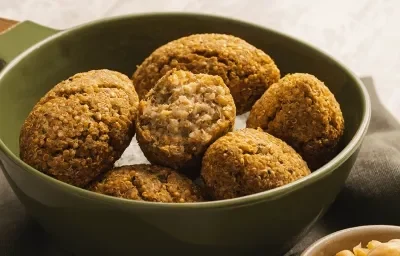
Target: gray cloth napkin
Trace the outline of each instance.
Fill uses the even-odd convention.
[[[294,246],[285,256],[291,256],[300,255],[311,243],[328,234],[348,227],[369,224],[383,224],[400,225],[400,125],[392,115],[381,105],[375,91],[371,77],[362,79],[369,91],[372,103],[372,117],[369,130],[360,151],[359,156],[351,173],[341,193],[325,217],[316,224],[307,235]],[[9,256],[16,255],[66,256],[71,254],[63,251],[52,242],[50,236],[43,231],[37,223],[27,216],[23,207],[14,194],[5,179],[2,172],[0,172],[0,256],[5,255]]]

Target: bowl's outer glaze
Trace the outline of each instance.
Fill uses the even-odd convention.
[[[310,46],[276,32],[253,25],[224,18],[189,14],[158,14],[156,15],[126,16],[99,21],[58,33],[18,56],[0,75],[0,158],[6,178],[29,213],[57,240],[68,249],[75,252],[122,255],[145,251],[166,251],[175,249],[175,253],[184,252],[213,253],[218,249],[239,255],[242,249],[265,249],[268,255],[280,254],[324,214],[339,192],[353,165],[369,122],[370,109],[368,96],[360,81],[345,68],[331,58]],[[283,75],[290,72],[309,72],[323,80],[336,96],[342,108],[346,123],[346,129],[342,145],[350,144],[332,161],[308,177],[278,189],[239,199],[208,203],[177,205],[173,204],[142,203],[99,195],[64,184],[34,170],[17,159],[19,131],[23,121],[33,106],[52,86],[75,73],[100,68],[114,69],[131,76],[137,65],[156,48],[169,41],[185,35],[203,32],[216,32],[236,35],[264,50],[274,58]],[[20,32],[7,32],[9,37],[21,38],[21,32],[27,33],[33,28],[41,28],[32,23],[22,23],[16,27]],[[42,37],[55,32],[45,28]]]
[[[400,239],[400,226],[376,225],[372,225],[370,226],[361,226],[342,230],[329,235],[320,239],[313,244],[303,252],[301,256],[332,256],[339,252],[343,250],[351,250],[357,245],[361,242],[363,249],[372,240],[377,240],[381,242],[387,242],[393,239]]]

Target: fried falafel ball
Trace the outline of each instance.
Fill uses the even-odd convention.
[[[181,70],[172,70],[162,77],[139,104],[139,113],[136,125],[137,139],[139,145],[147,159],[152,163],[172,168],[191,176],[198,174],[200,170],[201,159],[208,146],[217,139],[233,129],[236,115],[235,105],[228,89],[220,77],[206,74],[194,74],[190,72]]]
[[[144,201],[172,203],[199,202],[204,200],[200,188],[185,176],[169,168],[155,165],[145,164],[138,164],[116,167],[108,172],[99,180],[90,185],[89,190],[99,193],[116,197]]]
[[[227,134],[216,141],[209,147],[204,156],[202,164],[201,174],[208,192],[214,199],[219,200],[240,197],[265,191],[285,185],[308,175],[310,171],[306,163],[296,151],[280,139],[274,137],[260,130],[245,128]]]
[[[24,162],[42,172],[59,180],[82,188],[100,174],[113,167],[114,162],[118,159],[129,144],[135,132],[134,121],[136,117],[139,100],[131,81],[128,77],[118,72],[103,69],[76,74],[53,87],[34,107],[24,122],[20,132],[20,157]]]
[[[234,99],[237,111],[237,114],[242,114],[250,110],[255,101],[260,98],[266,89],[272,84],[278,81],[280,77],[280,71],[272,59],[266,53],[250,44],[242,39],[231,35],[219,34],[195,34],[189,36],[180,38],[170,42],[158,48],[141,64],[133,74],[132,78],[140,99],[143,99],[147,93],[165,73],[174,68],[189,71],[193,73],[203,73],[220,76],[228,87]]]
[[[330,160],[337,154],[338,147],[338,143],[344,132],[344,119],[339,104],[332,93],[325,84],[314,76],[309,74],[299,73],[285,75],[278,83],[271,86],[264,94],[254,105],[247,121],[247,127],[252,128],[260,127],[265,131],[283,140],[294,148],[302,157],[307,162],[309,167],[313,170],[317,169]]]

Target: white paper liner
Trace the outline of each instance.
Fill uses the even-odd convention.
[[[142,164],[148,164],[149,162],[144,155],[140,148],[138,144],[135,136],[132,140],[130,144],[126,149],[119,160],[116,161],[115,164],[116,167],[125,165]],[[246,121],[248,117],[249,113],[249,112],[243,114],[236,117],[234,129],[235,130],[247,127],[246,126]]]

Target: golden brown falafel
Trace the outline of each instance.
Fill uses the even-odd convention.
[[[260,127],[265,131],[283,140],[294,148],[303,158],[311,169],[315,170],[330,160],[337,152],[337,145],[344,131],[344,121],[340,106],[333,95],[325,84],[314,76],[309,74],[296,73],[286,75],[277,83],[272,85],[254,105],[247,121],[247,127],[252,128]]]
[[[143,99],[147,93],[166,72],[174,68],[190,71],[194,73],[203,73],[220,76],[228,87],[234,99],[238,115],[249,111],[254,103],[264,92],[270,85],[278,81],[280,77],[280,72],[272,59],[266,53],[243,40],[235,36],[220,34],[196,34],[185,37],[183,37],[168,43],[155,50],[137,69],[134,73],[132,78],[140,99]]]
[[[174,202],[178,203],[203,201],[201,190],[188,178],[169,168],[147,164],[138,164],[136,165],[122,166],[113,169],[106,173],[100,181],[95,181],[88,189],[92,191],[103,194],[122,198],[158,202]]]
[[[211,145],[206,152],[203,159],[202,166],[201,175],[204,180],[208,192],[217,200],[233,198],[252,194],[268,190],[279,187],[304,177],[310,173],[306,163],[296,151],[280,139],[274,137],[260,130],[245,128],[230,133],[220,138]]]
[[[179,170],[191,176],[199,173],[201,163],[201,159],[207,147],[217,139],[233,129],[236,115],[234,102],[228,88],[220,77],[206,74],[194,74],[188,71],[173,69],[162,77],[139,104],[139,112],[136,127],[138,144],[149,162]]]
[[[126,76],[118,72],[107,70],[95,70],[83,73],[79,73],[59,83],[40,99],[28,116],[23,124],[20,134],[20,156],[23,161],[37,169],[64,182],[80,187],[85,186],[98,175],[113,167],[113,163],[118,159],[129,144],[135,132],[134,121],[137,115],[138,97],[130,79]]]

